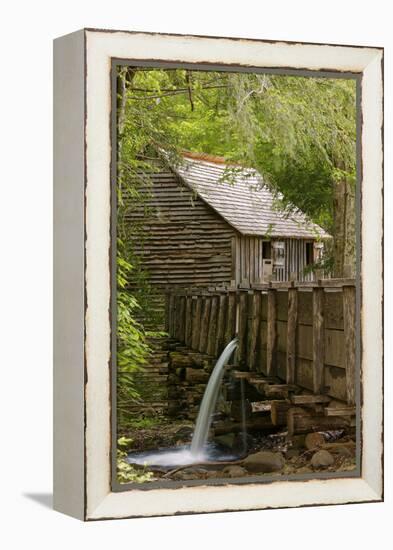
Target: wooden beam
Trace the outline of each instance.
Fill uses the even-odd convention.
[[[184,338],[186,346],[191,347],[192,339],[192,297],[187,295],[186,299],[185,312],[185,338]]]
[[[174,296],[172,292],[169,297],[169,311],[168,328],[168,332],[170,337],[174,337],[174,325],[175,309]]]
[[[318,282],[319,286],[323,287],[340,288],[344,287],[349,286],[355,287],[355,279],[351,278],[340,278],[338,279],[332,278],[328,279],[320,279]]]
[[[248,362],[250,370],[254,370],[256,363],[256,357],[260,319],[261,297],[259,290],[254,292],[249,293],[248,300],[248,343],[247,348],[248,358]]]
[[[276,359],[277,337],[277,329],[276,325],[277,317],[276,291],[273,289],[268,289],[267,317],[267,358],[266,371],[268,376],[275,374],[276,366]]]
[[[323,288],[314,288],[313,291],[313,390],[315,394],[320,394],[324,393],[324,350],[325,344],[323,306],[324,308],[324,292]]]
[[[273,281],[269,284],[272,289],[276,289],[287,290],[294,287],[294,281]]]
[[[193,307],[193,313],[192,318],[193,316],[192,329],[192,349],[199,351],[199,345],[200,335],[201,323],[202,301],[202,296],[197,296],[194,298],[193,296],[193,301],[195,301],[195,307]]]
[[[266,384],[263,389],[264,393],[267,397],[280,399],[284,399],[288,398],[289,394],[293,392],[299,391],[299,387],[291,384]]]
[[[173,334],[175,339],[178,340],[179,338],[179,322],[180,302],[180,297],[177,293],[174,298],[174,321]]]
[[[289,409],[291,405],[288,401],[284,400],[274,400],[271,402],[270,409],[271,419],[274,426],[279,426],[287,424],[287,414]]]
[[[335,417],[329,417],[319,414],[314,414],[310,411],[296,407],[288,410],[287,420],[288,432],[288,436],[310,432],[343,429],[351,427],[351,422],[347,418],[339,416]]]
[[[298,310],[298,291],[294,288],[290,288],[288,291],[288,308],[287,331],[287,344],[286,367],[286,380],[288,384],[294,384],[296,375],[296,352],[297,332]]]
[[[348,406],[342,405],[344,406],[339,406],[325,407],[324,412],[325,416],[352,416],[356,414],[356,407],[352,406]]]
[[[185,323],[186,301],[186,297],[184,296],[180,296],[179,299],[179,304],[178,325],[178,337],[179,341],[184,343],[185,339]]]
[[[239,341],[237,351],[237,356],[239,365],[243,367],[248,366],[247,363],[247,316],[248,294],[246,291],[240,291],[239,294],[238,324],[238,337]]]
[[[235,337],[236,333],[236,313],[237,297],[236,292],[230,291],[228,294],[228,304],[226,320],[225,343],[225,345],[231,341]]]
[[[227,313],[228,303],[228,296],[225,294],[220,294],[219,298],[218,311],[217,327],[215,344],[215,348],[214,355],[217,356],[221,353],[225,345],[225,333]]]
[[[165,294],[165,312],[164,327],[165,333],[166,331],[169,335],[169,327],[170,307],[170,294],[171,293],[167,292]]]
[[[218,319],[218,296],[213,295],[211,299],[211,307],[210,312],[209,327],[207,339],[207,354],[210,355],[215,356],[216,346],[217,321]]]
[[[302,395],[291,395],[290,398],[291,402],[295,405],[322,403],[327,403],[331,401],[330,397],[326,395],[300,394]]]
[[[211,305],[211,298],[207,296],[203,298],[203,302],[201,320],[200,338],[199,345],[199,350],[203,353],[207,353],[207,348],[209,328],[210,313]]]
[[[343,306],[344,328],[345,354],[346,381],[347,389],[347,399],[348,405],[355,405],[355,383],[356,349],[356,330],[355,326],[356,316],[356,292],[355,287],[349,286],[343,286]]]

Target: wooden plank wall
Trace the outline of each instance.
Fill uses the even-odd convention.
[[[138,231],[130,232],[130,237],[135,251],[139,256],[152,286],[162,288],[169,286],[206,286],[214,284],[230,283],[231,275],[232,238],[236,232],[227,223],[182,183],[174,173],[169,170],[150,174],[150,184],[146,176],[143,181],[135,182],[139,193],[145,197],[143,203],[135,207],[131,201],[125,197],[126,208],[125,220],[131,228],[139,227]]]
[[[267,240],[260,237],[242,236],[239,235],[234,238],[233,249],[233,256],[234,260],[233,264],[232,279],[236,281],[236,284],[243,284],[247,281],[252,284],[256,283],[269,282],[263,272],[263,241]],[[273,272],[273,280],[282,281],[288,281],[292,280],[303,281],[313,281],[315,277],[313,273],[306,270],[306,242],[312,242],[308,239],[283,239],[276,239],[284,242],[285,258],[285,264],[283,268],[276,267]],[[273,261],[273,248],[270,259]]]
[[[236,335],[239,340],[236,358],[238,368],[277,377],[289,384],[295,384],[318,395],[325,394],[353,406],[355,389],[355,286],[353,280],[340,280],[330,279],[312,283],[282,283],[278,282],[246,288],[233,288],[195,289],[168,295],[168,315],[167,330],[171,336],[183,342],[192,349],[217,357],[228,342]]]

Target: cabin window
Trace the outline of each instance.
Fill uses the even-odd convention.
[[[314,262],[314,246],[313,242],[306,242],[306,266],[312,265]]]
[[[262,246],[262,258],[265,259],[271,259],[271,242],[269,241],[263,241]]]

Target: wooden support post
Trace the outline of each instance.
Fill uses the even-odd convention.
[[[273,400],[271,403],[271,410],[270,408],[271,419],[274,426],[285,425],[287,422],[287,415],[288,411],[291,407],[291,405],[288,401],[284,400]]]
[[[253,293],[249,293],[248,322],[248,344],[247,348],[248,352],[248,361],[250,370],[254,370],[256,366],[256,357],[257,347],[259,328],[260,319],[261,303],[261,295],[260,291],[254,291]]]
[[[167,292],[165,294],[165,311],[164,328],[165,332],[169,334],[169,327],[170,307],[170,294],[171,293]]]
[[[173,338],[174,336],[174,312],[175,308],[174,295],[172,292],[169,297],[169,313],[168,326],[168,330],[169,336]]]
[[[202,296],[195,296],[195,307],[193,312],[192,333],[192,349],[199,351],[199,344],[201,324],[202,300]]]
[[[296,375],[296,347],[297,329],[298,307],[298,292],[296,288],[288,288],[288,308],[287,331],[287,345],[286,368],[286,380],[288,384],[294,384]]]
[[[216,336],[216,343],[214,353],[215,356],[218,356],[222,351],[225,345],[225,340],[226,334],[225,334],[227,315],[228,301],[228,297],[226,294],[222,294],[219,296],[218,315],[217,327]]]
[[[276,325],[277,315],[276,292],[277,291],[273,289],[269,289],[268,292],[267,315],[267,360],[266,371],[268,376],[273,375],[276,371],[276,358],[277,336],[277,329]]]
[[[236,292],[230,291],[228,295],[228,304],[226,324],[225,341],[225,346],[235,337],[236,331],[236,313],[237,297]]]
[[[351,427],[351,421],[347,417],[331,416],[325,416],[320,414],[316,414],[309,410],[302,409],[295,407],[288,410],[287,418],[288,434],[290,437],[296,434],[308,433],[309,432],[343,429]]]
[[[178,340],[183,343],[184,343],[185,339],[185,319],[186,301],[186,297],[184,296],[180,296],[179,299],[179,304],[178,325]]]
[[[178,337],[178,326],[179,316],[178,318],[179,310],[179,296],[175,293],[174,299],[173,320],[173,336],[177,341]]]
[[[324,323],[324,317],[323,313],[324,303],[324,288],[314,288],[313,291],[313,390],[315,394],[324,394],[324,364],[325,346]]]
[[[354,286],[343,286],[343,307],[344,329],[345,353],[346,382],[347,396],[347,403],[351,406],[355,404],[355,374],[356,352],[356,331],[355,327],[356,309],[356,290]]]
[[[185,336],[184,340],[187,347],[191,347],[192,339],[192,305],[193,301],[191,296],[189,294],[187,297],[186,295],[185,316]]]
[[[215,355],[216,339],[217,328],[218,312],[218,296],[213,295],[211,299],[211,303],[209,324],[209,328],[207,338],[207,354],[213,356]]]
[[[247,317],[248,293],[245,291],[240,291],[239,294],[238,326],[238,334],[239,342],[237,350],[237,356],[240,366],[245,367],[247,366]]]
[[[200,334],[199,349],[201,353],[206,353],[207,351],[208,336],[209,330],[210,311],[211,305],[211,298],[207,296],[203,298],[203,299]]]

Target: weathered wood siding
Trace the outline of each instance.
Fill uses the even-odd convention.
[[[323,394],[354,405],[355,358],[355,285],[353,280],[332,279],[313,283],[299,283],[295,284],[275,282],[254,288],[183,291],[168,297],[168,333],[194,350],[214,356],[218,355],[231,338],[238,336],[238,346],[235,359],[241,369],[278,377],[290,384],[295,384],[318,395]],[[189,319],[187,310],[193,313]]]
[[[275,267],[274,270],[274,280],[281,281],[287,281],[291,280],[302,281],[312,281],[315,277],[313,273],[306,269],[306,247],[307,243],[312,243],[313,241],[306,239],[295,239],[289,238],[287,239],[278,239],[284,242],[285,258],[285,264],[283,268]]]
[[[133,224],[140,222],[142,239],[138,235],[134,241],[134,249],[139,256],[152,285],[161,288],[176,286],[186,287],[193,286],[207,286],[213,284],[229,283],[231,279],[231,239],[236,232],[224,220],[182,183],[174,173],[169,170],[151,174],[151,184],[139,185],[139,192],[145,195],[144,204],[136,208],[128,208],[125,219]]]
[[[307,265],[306,256],[306,247],[307,243],[313,244],[313,240],[307,239],[281,238],[271,240],[271,254],[269,258],[263,256],[263,243],[268,241],[262,237],[258,237],[237,235],[233,240],[232,246],[233,254],[233,261],[232,280],[236,280],[236,284],[242,284],[266,282],[270,280],[285,281],[293,280],[302,281],[311,281],[315,278],[313,273],[306,269]],[[284,243],[284,263],[282,267],[277,265],[274,256],[274,243],[277,241]],[[272,276],[270,276],[263,264],[263,260],[268,260],[272,262]]]

